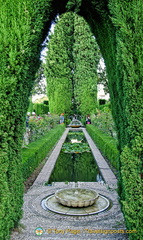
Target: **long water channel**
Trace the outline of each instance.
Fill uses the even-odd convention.
[[[102,177],[96,164],[96,163],[89,146],[87,142],[83,132],[82,131],[72,130],[71,132],[70,130],[60,152],[59,156],[57,160],[53,171],[47,184],[51,184],[53,182],[79,182],[77,181],[84,182],[92,182],[103,181]]]

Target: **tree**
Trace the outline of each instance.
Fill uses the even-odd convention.
[[[31,92],[32,95],[37,94],[46,94],[46,86],[44,72],[44,67],[42,61],[41,64],[35,76],[35,80],[34,85]]]
[[[66,112],[70,115],[71,110],[75,113],[79,112],[84,115],[90,113],[94,112],[96,108],[97,96],[97,67],[99,60],[99,49],[95,38],[91,32],[89,27],[85,20],[81,17],[74,13],[70,12],[63,15],[61,15],[58,21],[54,32],[51,36],[49,41],[46,61],[45,68],[45,73],[47,81],[47,85],[49,101],[50,111],[56,113]]]
[[[95,112],[96,107],[97,103],[97,82],[98,78],[97,73],[97,69],[100,57],[100,53],[99,48],[97,44],[96,39],[91,32],[89,25],[86,22],[83,17],[74,14],[74,45],[73,49],[74,55],[74,92],[77,108],[83,115],[89,114]]]
[[[73,86],[72,61],[73,62],[72,56],[73,40],[73,14],[69,13],[65,13],[67,14],[61,15],[61,16],[57,22],[56,27],[55,25],[54,33],[50,35],[50,39],[47,48],[48,48],[45,66],[45,74],[47,82],[47,89],[49,100],[49,108],[51,113],[55,113],[59,114],[63,112],[66,113],[70,114],[72,106]]]
[[[104,89],[105,94],[109,93],[108,80],[106,69],[106,66],[102,67],[100,63],[99,62],[98,69],[98,84],[102,84],[104,86],[103,90]],[[101,59],[102,61],[102,58]]]

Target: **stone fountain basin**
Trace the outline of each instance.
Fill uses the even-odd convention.
[[[64,189],[61,189],[56,191],[55,193],[55,197],[59,203],[65,206],[72,207],[87,207],[93,205],[95,203],[99,196],[97,192],[93,190],[89,189],[77,188],[68,188]]]
[[[70,127],[74,128],[78,128],[82,126],[80,125],[70,125]]]

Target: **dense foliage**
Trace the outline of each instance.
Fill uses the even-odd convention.
[[[105,62],[108,78],[108,83],[110,94],[113,118],[114,118],[119,145],[119,151],[121,155],[119,162],[120,169],[119,184],[120,194],[122,201],[123,210],[128,230],[129,229],[136,229],[138,233],[130,234],[130,239],[138,239],[142,238],[143,232],[141,223],[143,218],[143,209],[141,209],[143,202],[142,192],[143,186],[143,136],[143,125],[141,124],[143,117],[142,103],[143,95],[143,83],[142,79],[143,73],[143,60],[142,56],[143,46],[142,42],[143,34],[143,25],[141,24],[143,20],[143,8],[142,1],[118,1],[111,0],[107,1],[91,1],[87,1],[86,9],[82,9],[85,17],[89,23],[97,39],[103,57]],[[84,8],[84,1],[82,6]],[[95,15],[96,14],[96,22],[95,19]]]
[[[117,146],[117,141],[113,138],[102,131],[97,127],[92,125],[86,125],[86,128],[88,132],[92,138],[95,143],[102,153],[104,157],[108,159],[110,164],[118,171],[119,169],[119,165],[118,161],[119,157],[119,152]]]
[[[15,226],[22,215],[22,211],[21,209],[23,202],[23,181],[21,169],[21,149],[26,112],[28,107],[28,99],[32,86],[36,72],[39,66],[39,56],[41,47],[40,45],[43,40],[45,33],[43,30],[45,26],[49,27],[47,23],[47,18],[50,18],[51,11],[50,10],[52,1],[43,0],[39,1],[17,0],[8,0],[4,1],[0,0],[0,5],[0,64],[1,68],[0,73],[0,105],[1,109],[0,116],[0,147],[1,151],[0,160],[0,183],[1,187],[0,208],[0,239],[4,240],[9,238],[9,231]]]
[[[26,113],[28,106],[28,100],[35,76],[39,66],[39,58],[42,43],[50,25],[56,14],[65,12],[66,8],[75,12],[80,12],[88,22],[97,40],[106,65],[112,108],[113,117],[116,125],[119,148],[121,155],[119,163],[120,165],[120,194],[126,222],[128,228],[137,230],[136,234],[130,233],[130,239],[137,240],[141,239],[143,234],[142,222],[143,212],[142,206],[143,204],[142,187],[143,169],[142,171],[143,159],[143,126],[142,122],[143,116],[142,102],[143,96],[143,87],[142,83],[143,69],[143,46],[142,42],[143,36],[143,7],[142,0],[127,1],[115,0],[75,0],[59,0],[0,0],[0,64],[1,68],[0,73],[0,104],[1,108],[0,131],[1,148],[0,179],[1,188],[0,209],[0,239],[5,240],[9,239],[9,232],[17,223],[22,213],[21,209],[22,203],[23,189],[21,167],[21,146]]]
[[[45,73],[47,81],[47,85],[49,101],[50,111],[51,112],[60,114],[62,112],[69,113],[67,114],[76,113],[80,113],[86,115],[95,111],[97,95],[97,66],[99,62],[99,50],[95,38],[91,32],[89,27],[85,20],[81,17],[71,12],[69,12],[60,16],[54,29],[54,33],[50,36],[50,40],[48,44],[48,48],[46,61],[45,68]]]
[[[48,100],[46,100],[40,103],[33,103],[31,99],[29,99],[29,106],[27,110],[28,114],[32,115],[32,114],[34,111],[36,115],[48,114],[49,110],[49,104]]]
[[[46,134],[42,137],[36,141],[29,144],[28,147],[29,148],[23,148],[22,151],[22,173],[24,180],[26,180],[39,164],[45,158],[48,153],[53,147],[61,136],[65,128],[65,126],[63,125],[58,125],[58,126],[51,130]]]
[[[109,93],[108,82],[107,73],[106,72],[106,68],[107,67],[103,66],[103,62],[104,63],[102,58],[101,57],[101,61],[98,66],[98,84],[102,84],[103,86],[103,87],[105,94]]]
[[[27,124],[25,132],[28,133],[28,137],[26,134],[25,138],[29,138],[27,140],[28,143],[35,141],[40,138],[47,133],[58,124],[59,124],[59,116],[55,115],[48,115],[36,116],[37,115],[33,116],[27,117],[26,126]]]
[[[44,67],[42,61],[40,65],[40,66],[37,72],[36,72],[34,84],[31,92],[31,95],[38,94],[42,94],[46,95],[46,83],[44,73]]]
[[[49,106],[47,104],[41,103],[34,103],[33,106],[33,111],[31,111],[36,113],[36,115],[39,115],[48,114],[49,110]]]
[[[73,36],[72,38],[73,30],[73,14],[69,13],[68,13],[60,17],[60,18],[55,26],[54,31],[54,33],[50,35],[50,39],[48,44],[48,48],[45,67],[45,74],[47,82],[47,89],[49,101],[49,108],[51,113],[61,114],[62,113],[69,114],[71,113],[73,93],[73,85],[72,62],[72,58]]]
[[[96,114],[92,114],[91,117],[91,121],[93,125],[94,125],[105,133],[114,138],[117,139],[117,135],[115,127],[115,125],[112,115],[110,107],[110,104],[105,104],[104,106],[103,104],[101,108],[101,106],[96,109]]]
[[[143,60],[142,56],[143,46],[142,42],[143,34],[143,26],[141,23],[143,20],[143,8],[142,1],[125,2],[119,1],[114,2],[114,8],[111,0],[110,8],[113,15],[112,20],[115,27],[116,25],[116,56],[115,60],[116,66],[115,71],[116,69],[114,80],[110,78],[110,90],[112,87],[112,100],[113,112],[117,130],[120,150],[121,151],[120,164],[120,192],[122,200],[124,214],[128,229],[137,229],[137,234],[130,234],[130,239],[138,239],[142,238],[143,234],[142,222],[143,216],[143,209],[140,208],[143,204],[143,196],[142,192],[143,186],[143,134],[143,126],[141,123],[143,119],[143,110],[142,106],[143,92],[143,83],[142,79],[143,73]]]
[[[73,49],[74,63],[74,93],[76,105],[79,112],[83,115],[85,115],[90,114],[95,112],[97,104],[97,67],[100,59],[99,48],[98,46],[95,38],[91,32],[90,28],[86,22],[83,18],[75,14],[74,17],[74,45]]]

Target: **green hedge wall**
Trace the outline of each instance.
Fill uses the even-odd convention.
[[[29,98],[37,70],[40,64],[40,52],[42,47],[41,44],[45,37],[49,27],[50,27],[51,18],[54,17],[53,8],[51,5],[53,1],[51,0],[6,0],[4,1],[0,0],[0,67],[0,139],[0,184],[1,188],[0,205],[0,239],[5,240],[9,239],[10,229],[14,228],[18,223],[19,220],[22,216],[23,192],[23,181],[21,167],[21,149],[24,130],[25,118],[29,103]],[[49,25],[47,22],[49,19]]]
[[[143,143],[143,126],[142,122],[143,116],[142,102],[143,96],[143,61],[142,57],[143,47],[142,41],[143,37],[143,7],[142,0],[126,1],[116,0],[102,1],[76,0],[63,0],[59,1],[55,0],[0,0],[0,85],[0,141],[1,154],[0,159],[0,182],[1,186],[0,211],[0,239],[8,239],[10,229],[14,227],[22,215],[21,207],[23,202],[23,181],[21,171],[21,155],[20,155],[25,117],[28,107],[28,98],[30,94],[36,73],[40,64],[40,52],[42,47],[42,43],[50,26],[51,22],[58,13],[62,13],[66,11],[66,5],[68,1],[68,9],[74,11],[79,9],[81,15],[83,15],[89,24],[99,44],[102,55],[105,61],[108,77],[113,117],[115,121],[118,137],[119,147],[121,155],[120,162],[120,193],[123,203],[126,203],[123,208],[127,225],[130,229],[137,228],[138,234],[130,234],[130,239],[137,240],[142,239],[141,222],[143,215],[141,208],[143,201],[140,191],[143,187],[143,148],[141,144]],[[137,194],[134,194],[135,190],[132,186],[136,183]],[[126,159],[127,152],[130,159]],[[128,166],[128,161],[132,167]],[[131,169],[134,168],[134,173]]]
[[[46,156],[47,154],[53,147],[59,139],[61,136],[65,128],[65,126],[63,125],[58,125],[58,126],[51,130],[45,135],[41,138],[35,142],[30,143],[28,146],[28,148],[23,148],[22,151],[22,174],[25,181],[30,175],[31,175],[34,170],[41,162]]]
[[[119,152],[117,148],[117,141],[105,133],[104,133],[96,127],[92,125],[86,125],[86,128],[88,132],[92,138],[93,140],[101,151],[104,156],[109,160],[112,166],[118,170],[119,166],[118,167],[119,156]]]
[[[30,100],[29,105],[27,112],[30,112],[32,114],[33,111],[34,113],[35,111],[36,115],[48,114],[49,110],[49,105],[45,103],[32,103],[32,100],[31,102]],[[47,102],[49,101],[44,101]]]
[[[125,217],[127,229],[136,230],[136,232],[129,235],[130,239],[136,239],[140,240],[143,235],[142,221],[143,217],[143,210],[142,206],[143,200],[143,195],[142,180],[140,174],[138,174],[138,170],[141,168],[139,159],[136,155],[138,148],[143,150],[143,143],[140,139],[140,137],[137,137],[135,143],[133,147],[133,153],[130,148],[126,146],[120,157],[120,159],[122,166],[121,172],[122,176],[123,190],[121,195],[121,199],[122,209]],[[86,125],[86,129],[102,153],[118,171],[120,170],[119,153],[116,140],[111,137],[105,133],[104,133],[96,127],[92,125]],[[134,201],[131,200],[134,199]]]
[[[127,228],[130,229],[134,230],[134,229],[138,232],[134,233],[130,233],[130,239],[134,240],[135,239],[139,240],[142,239],[143,233],[143,180],[141,175],[140,170],[142,167],[140,160],[140,153],[139,154],[137,153],[140,148],[140,152],[143,149],[143,142],[141,138],[137,137],[134,144],[132,149],[129,148],[131,147],[126,146],[123,151],[120,158],[122,167],[121,169],[121,173],[122,179],[121,177],[122,185],[122,192],[121,197],[122,209],[125,217],[126,223]]]
[[[141,189],[143,189],[143,133],[143,107],[142,109],[143,101],[143,57],[142,59],[143,46],[142,42],[143,36],[143,11],[143,5],[141,0],[128,1],[114,0],[110,0],[108,1],[95,1],[91,1],[94,5],[87,1],[87,5],[85,11],[83,10],[84,15],[91,26],[99,44],[106,66],[110,95],[113,118],[114,118],[118,140],[118,148],[120,153],[119,166],[119,179],[118,177],[119,194],[122,200],[122,208],[125,218],[127,229],[134,229],[138,232],[134,234],[133,233],[129,234],[129,239],[136,240],[142,239],[143,234],[142,231],[143,211],[140,206],[143,206],[143,198],[141,194]],[[96,9],[98,13],[97,22],[94,19]],[[106,9],[110,10],[108,15]]]
[[[33,111],[35,111],[36,115],[48,114],[49,110],[49,106],[45,104],[41,103],[37,103],[33,104]]]

